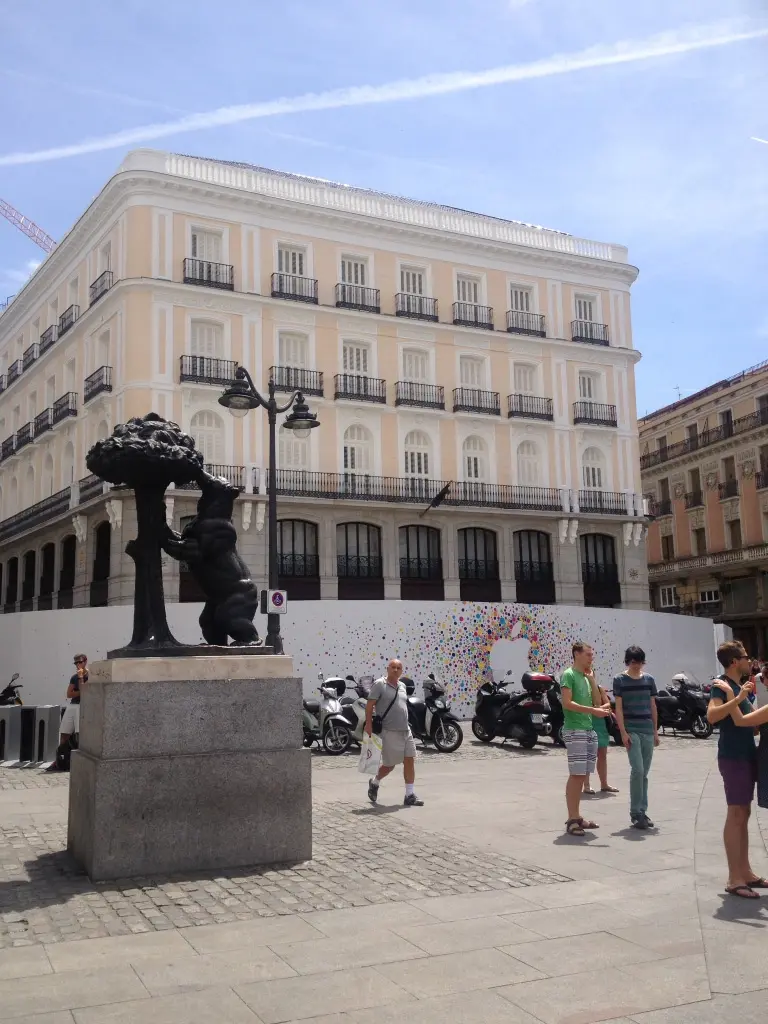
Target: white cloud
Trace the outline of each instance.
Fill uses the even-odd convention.
[[[9,297],[21,289],[41,264],[42,260],[29,260],[20,268],[11,268],[0,270],[0,302],[4,302],[8,296]]]
[[[68,145],[29,152],[10,153],[0,157],[0,166],[32,164],[136,145],[178,134],[230,125],[260,118],[310,111],[327,110],[419,99],[497,85],[561,75],[584,70],[625,64],[727,45],[768,36],[768,26],[741,21],[729,22],[670,31],[642,40],[626,40],[607,46],[597,46],[573,54],[562,54],[530,63],[504,66],[484,71],[437,74],[372,86],[366,85],[223,108],[187,116],[171,121],[147,125]]]

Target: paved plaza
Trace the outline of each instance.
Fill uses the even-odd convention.
[[[435,1021],[577,1024],[600,1021],[670,1024],[763,1023],[768,999],[768,895],[757,904],[725,896],[721,836],[724,806],[713,741],[666,737],[655,759],[650,810],[659,831],[645,834],[628,828],[626,756],[614,747],[608,752],[611,782],[623,789],[619,797],[591,797],[584,807],[602,826],[585,840],[563,836],[565,755],[546,742],[528,754],[511,745],[482,748],[470,735],[453,757],[425,752],[418,764],[418,790],[427,802],[423,808],[402,808],[402,782],[392,777],[383,784],[378,808],[368,806],[355,758],[313,758],[315,857],[312,863],[283,870],[237,870],[203,875],[133,879],[93,885],[69,861],[65,849],[67,778],[26,770],[0,770],[0,1020],[26,1024],[271,1024],[316,1018],[316,1024],[426,1024]],[[757,820],[753,823],[754,868],[768,874],[768,857]]]

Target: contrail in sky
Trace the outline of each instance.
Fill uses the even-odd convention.
[[[751,137],[751,141],[755,141],[764,144],[768,145],[768,140],[757,137]]]
[[[294,113],[378,104],[426,98],[496,85],[554,76],[584,70],[629,63],[727,45],[768,36],[768,26],[756,27],[728,22],[667,32],[642,40],[623,41],[607,46],[599,46],[571,54],[563,54],[530,63],[510,65],[477,72],[464,71],[429,75],[414,79],[406,79],[380,85],[356,86],[217,109],[212,111],[188,115],[174,120],[137,127],[72,144],[29,152],[10,153],[0,157],[0,167],[38,163],[141,144],[173,135],[234,124],[250,120]]]

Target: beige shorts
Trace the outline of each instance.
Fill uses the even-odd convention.
[[[410,730],[406,732],[384,729],[381,734],[382,744],[382,765],[386,767],[392,767],[403,762],[405,757],[416,758],[416,747],[414,739]]]
[[[65,735],[71,735],[79,733],[79,725],[80,705],[67,704],[65,708],[61,721],[59,733]]]

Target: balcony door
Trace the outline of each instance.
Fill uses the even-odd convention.
[[[338,600],[382,600],[384,596],[384,585],[380,528],[369,524],[352,522],[337,525],[336,534],[338,589]]]
[[[401,592],[401,600],[444,600],[444,591],[440,531],[434,528],[421,525],[410,525],[399,528],[399,541]]]
[[[315,524],[300,520],[280,520],[278,524],[278,556],[279,588],[287,591],[290,600],[320,600],[320,583],[318,545],[318,530]]]
[[[580,538],[582,577],[585,607],[621,607],[621,596],[614,538],[608,535],[598,534],[583,534]]]
[[[497,541],[497,536],[494,531],[480,528],[466,528],[458,530],[458,566],[460,582],[460,596],[462,601],[477,601],[481,602],[500,601],[501,595]]]

